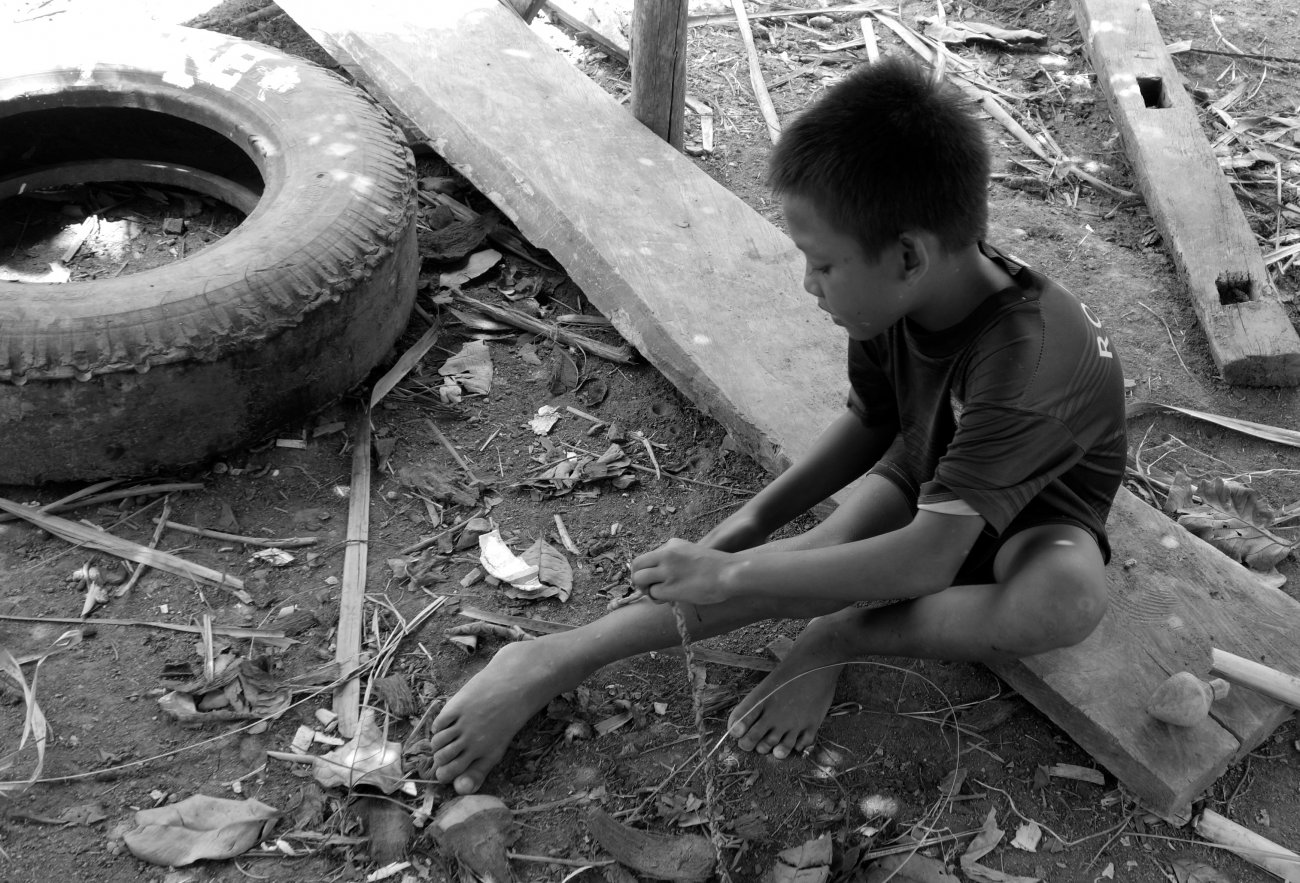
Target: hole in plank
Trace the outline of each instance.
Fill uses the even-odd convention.
[[[1165,93],[1162,77],[1148,77],[1138,76],[1137,81],[1138,86],[1146,107],[1155,109],[1166,108],[1170,106]]]
[[[1254,298],[1254,287],[1253,282],[1248,275],[1234,274],[1222,274],[1215,280],[1221,306],[1251,302]]]

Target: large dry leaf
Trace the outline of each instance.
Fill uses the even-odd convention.
[[[1201,501],[1198,505],[1192,497],[1191,482],[1185,474],[1178,473],[1165,504],[1166,509],[1176,514],[1180,525],[1225,553],[1255,570],[1270,571],[1294,550],[1295,542],[1272,531],[1274,513],[1260,498],[1254,488],[1217,478],[1200,484],[1195,490]]]
[[[174,867],[187,865],[202,859],[225,859],[239,856],[258,844],[280,814],[279,810],[253,799],[243,801],[195,795],[174,804],[137,812],[135,818],[136,828],[124,835],[126,846],[136,857],[154,864]]]
[[[439,283],[440,287],[458,287],[464,285],[485,273],[501,261],[502,255],[493,249],[484,249],[473,254],[469,257],[465,267],[461,269],[440,274]]]
[[[39,661],[30,686],[24,677],[18,663],[7,649],[0,648],[0,669],[18,684],[21,690],[25,706],[24,722],[18,746],[14,750],[0,755],[0,773],[13,767],[18,756],[30,740],[37,754],[36,763],[26,779],[14,781],[0,781],[0,796],[11,796],[24,791],[40,777],[43,767],[44,755],[47,738],[47,721],[36,699],[36,673],[39,669]]]
[[[538,567],[536,577],[543,586],[543,590],[554,589],[547,595],[553,595],[563,602],[568,600],[572,591],[573,575],[572,568],[563,553],[540,538],[520,555],[525,563]]]
[[[358,724],[357,735],[350,741],[328,753],[314,758],[314,779],[324,787],[340,786],[350,789],[361,784],[375,786],[385,793],[391,793],[400,787],[404,778],[401,742],[385,740],[371,713],[365,713]]]
[[[963,874],[974,883],[1040,883],[1040,878],[1015,875],[974,862],[962,864]]]
[[[768,877],[773,883],[823,883],[829,878],[832,855],[832,842],[829,836],[824,835],[779,853]]]
[[[486,395],[490,392],[493,379],[493,364],[488,346],[483,340],[476,340],[465,343],[457,354],[446,361],[438,370],[442,376],[453,378],[465,391]]]
[[[877,860],[868,867],[865,883],[884,883],[888,880],[897,883],[960,883],[959,878],[947,870],[943,862],[915,853],[910,853],[885,857]]]
[[[970,843],[960,859],[963,867],[982,858],[994,849],[1003,839],[1005,832],[997,826],[996,809],[990,808],[984,820],[981,831]]]

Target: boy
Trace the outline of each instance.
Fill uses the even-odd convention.
[[[734,709],[728,726],[742,748],[782,758],[809,748],[828,709],[842,662],[872,654],[968,661],[1007,660],[1077,643],[1092,631],[1105,611],[1106,516],[1123,474],[1126,452],[1121,369],[1097,317],[1067,291],[984,245],[989,155],[982,133],[960,93],[931,83],[924,71],[901,60],[885,60],[859,70],[834,87],[787,129],[770,158],[769,180],[783,204],[791,237],[806,259],[805,288],[849,335],[849,407],[821,436],[810,452],[696,544],[675,539],[633,560],[632,582],[654,602],[631,604],[575,630],[505,647],[448,704],[434,722],[436,777],[462,794],[474,792],[531,715],[609,662],[680,642],[670,601],[682,607],[693,640],[713,636],[768,618],[812,619],[782,663]],[[764,543],[769,534],[861,476],[859,485],[829,518],[802,535]],[[871,610],[854,604],[902,598]]]

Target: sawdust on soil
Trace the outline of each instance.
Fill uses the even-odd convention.
[[[495,373],[491,393],[444,405],[436,369],[476,332],[442,309],[443,330],[431,354],[374,414],[380,462],[372,483],[366,645],[445,592],[460,605],[573,624],[595,617],[626,587],[626,561],[672,536],[697,537],[763,482],[758,470],[726,444],[725,434],[646,365],[621,366],[569,351],[582,385],[556,395],[566,353],[542,336],[488,331]],[[1010,836],[1032,818],[1047,834],[1035,853],[1003,845],[983,862],[1011,873],[1062,881],[1183,879],[1172,861],[1204,862],[1236,880],[1263,879],[1264,873],[1148,816],[1107,776],[1102,786],[1042,775],[1049,764],[1094,764],[1067,736],[977,666],[882,659],[849,668],[814,759],[779,762],[720,749],[718,805],[736,880],[759,880],[781,850],[827,832],[847,854],[880,845],[918,822],[951,834],[977,829],[991,808]],[[111,834],[137,810],[197,793],[255,797],[290,814],[276,833],[299,857],[254,851],[238,861],[200,865],[168,880],[352,880],[374,869],[359,818],[339,788],[322,793],[300,770],[270,759],[329,697],[306,698],[261,733],[233,731],[230,724],[185,728],[159,711],[165,665],[201,666],[194,636],[144,627],[96,626],[92,617],[82,644],[42,665],[37,695],[53,730],[40,785],[9,805],[0,820],[0,876],[10,881],[163,879],[166,872],[137,862]],[[252,536],[316,535],[321,542],[281,568],[250,560],[250,546],[168,532],[160,547],[244,578],[256,605],[155,571],[95,616],[192,624],[208,612],[216,623],[272,627],[285,607],[311,613],[317,620],[269,664],[276,677],[308,671],[332,659],[346,521],[350,455],[342,405],[280,435],[299,446],[265,442],[182,477],[204,482],[204,490],[171,495],[171,520]],[[696,746],[690,692],[680,658],[661,654],[610,667],[552,705],[523,731],[485,787],[522,812],[519,853],[572,860],[600,855],[586,830],[586,805],[594,801],[663,832],[702,831],[702,781],[687,776]],[[1230,389],[1216,378],[1197,320],[1176,283],[1143,205],[1055,180],[1029,189],[992,186],[993,239],[1079,292],[1109,325],[1136,399],[1150,399],[1286,426],[1296,422],[1295,391]],[[577,546],[570,600],[516,601],[486,582],[465,580],[477,564],[475,550],[451,543],[403,556],[401,550],[471,513],[466,505],[431,504],[413,472],[466,477],[427,427],[435,419],[481,481],[492,518],[516,552],[542,536],[558,547],[557,514]],[[717,148],[699,164],[767,218],[782,223],[761,182],[767,134],[750,97],[743,53],[733,28],[692,29],[690,89],[715,107]],[[1276,506],[1300,499],[1296,452],[1170,415],[1132,422],[1132,445],[1167,470],[1249,479]],[[1034,96],[1033,109],[1067,155],[1082,157],[1110,184],[1135,185],[1096,83],[1056,80],[1031,55],[984,52],[985,75]],[[83,600],[68,574],[88,561],[121,578],[121,566],[13,522],[0,523],[0,614],[75,618]],[[1300,848],[1300,755],[1293,721],[1212,787],[1203,802],[1293,849]],[[563,407],[576,408],[653,442],[659,465],[702,483],[690,484],[625,469],[636,481],[621,490],[604,479],[560,496],[518,484],[571,447],[602,451],[608,434]],[[1300,28],[1282,0],[1219,10],[1197,1],[1153,4],[1166,38],[1220,46],[1210,21],[1243,50],[1267,53],[1300,44]],[[768,79],[805,68],[772,95],[781,116],[795,112],[856,61],[861,50],[827,53],[808,42],[839,43],[857,35],[855,16],[813,35],[794,25],[758,29]],[[499,639],[483,639],[474,653],[443,639],[453,605],[404,644],[392,667],[424,705],[449,695],[489,658]],[[1219,96],[1243,81],[1251,98],[1236,113],[1294,115],[1300,68],[1187,53],[1179,63],[1191,82]],[[532,294],[546,316],[596,313],[564,277],[510,256],[466,291],[497,303]],[[1067,61],[1066,73],[1087,74],[1069,4],[992,2],[948,13],[1042,31]],[[284,15],[249,18],[262,4],[230,0],[195,21],[333,66],[331,60]],[[152,535],[158,503],[142,495],[73,515],[143,543]],[[711,664],[709,726],[717,734],[730,704],[757,681],[756,674]],[[0,621],[0,643],[18,655],[42,650],[68,626]],[[589,47],[552,35],[588,73],[616,94],[626,91],[627,71]],[[797,625],[774,623],[715,642],[721,648],[754,656]],[[602,879],[601,870],[520,859],[521,880]],[[405,872],[419,879],[447,880],[452,871],[422,837]],[[1024,178],[1026,151],[990,123],[1000,170]],[[23,708],[20,694],[0,686],[0,733],[11,746]],[[876,794],[899,802],[892,826],[864,817],[863,800]],[[546,437],[526,425],[542,404],[561,407],[561,420]],[[7,498],[48,502],[73,489],[0,488]],[[968,772],[955,800],[942,802],[940,785],[959,763]],[[67,822],[66,810],[91,803],[103,810],[99,823]],[[438,267],[428,265],[421,304],[432,312]],[[954,707],[965,725],[960,743],[941,724]],[[138,247],[172,248],[143,223]],[[424,155],[422,175],[448,176],[437,157]],[[453,195],[481,211],[487,201],[462,186]],[[651,467],[643,446],[632,440],[625,448],[636,464]],[[967,841],[957,839],[929,851],[952,859]],[[1300,283],[1294,270],[1278,281],[1292,295]],[[393,722],[397,739],[408,733],[413,717]],[[402,347],[427,327],[415,318]],[[612,331],[577,329],[616,343]],[[311,834],[337,838],[323,849]],[[886,51],[904,51],[882,34]]]

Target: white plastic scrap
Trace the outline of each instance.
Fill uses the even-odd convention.
[[[490,532],[480,535],[478,539],[480,547],[480,562],[484,570],[493,577],[521,589],[538,591],[543,587],[537,576],[539,568],[528,564],[511,550],[500,536],[499,529],[494,529]]]

